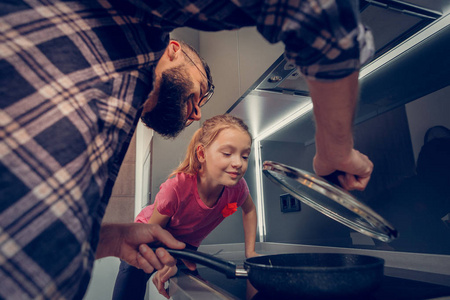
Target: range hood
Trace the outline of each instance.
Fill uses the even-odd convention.
[[[435,1],[423,0],[410,0],[406,1],[392,0],[360,0],[361,19],[364,24],[370,27],[374,35],[376,51],[374,59],[362,68],[360,80],[360,100],[356,119],[357,123],[449,85],[450,81],[450,22],[447,14],[450,7],[450,0]],[[248,125],[255,138],[291,112],[301,109],[310,102],[308,87],[305,80],[293,64],[289,62],[281,55],[272,65],[238,100],[227,112],[242,118]],[[304,142],[311,140],[311,133],[315,130],[310,111],[303,120],[297,120],[306,136],[302,137],[300,132],[296,132],[296,138]]]

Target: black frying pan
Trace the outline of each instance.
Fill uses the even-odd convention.
[[[172,256],[179,259],[184,259],[212,268],[223,273],[230,278],[247,278],[250,282],[259,292],[278,295],[283,294],[289,294],[297,297],[316,298],[349,298],[368,294],[377,288],[381,283],[384,267],[384,260],[380,258],[369,256],[350,254],[324,253],[307,253],[283,254],[260,256],[246,259],[243,268],[238,266],[231,262],[223,260],[208,254],[186,249],[180,250],[166,249]]]

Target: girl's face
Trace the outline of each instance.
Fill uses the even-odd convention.
[[[247,132],[234,128],[229,128],[223,130],[217,135],[215,139],[205,150],[205,160],[202,167],[206,172],[210,179],[217,181],[218,184],[229,186],[235,185],[244,175],[248,166],[248,159],[251,149],[251,139]]]

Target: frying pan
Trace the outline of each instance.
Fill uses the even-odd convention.
[[[245,260],[243,267],[202,252],[186,249],[180,250],[166,249],[172,256],[178,259],[185,259],[211,268],[224,274],[229,278],[247,278],[258,291],[265,294],[284,295],[290,295],[298,297],[321,299],[328,298],[350,298],[367,294],[379,287],[383,276],[384,260],[380,258],[370,256],[351,254],[325,253],[302,253],[269,255],[253,257]]]

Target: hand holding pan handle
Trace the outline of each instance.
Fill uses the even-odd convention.
[[[183,259],[191,261],[205,266],[211,268],[224,274],[229,278],[243,277],[247,277],[247,272],[241,268],[236,266],[234,263],[223,260],[208,254],[199,252],[194,250],[186,249],[179,250],[175,249],[165,248],[174,258],[179,259]],[[151,245],[149,245],[153,251],[160,247],[155,247]]]

